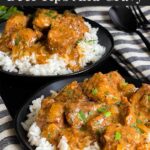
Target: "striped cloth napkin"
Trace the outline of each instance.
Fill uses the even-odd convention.
[[[108,12],[110,8],[111,7],[103,7],[99,6],[95,7],[91,7],[83,7],[77,8],[75,9],[76,13],[95,21],[99,23],[110,31],[114,39],[115,45],[113,54],[111,55],[121,66],[127,70],[129,74],[135,78],[137,78],[143,80],[148,79],[150,82],[150,50],[148,50],[145,46],[145,45],[139,36],[135,33],[128,33],[121,31],[117,30],[110,19]],[[142,6],[141,9],[149,21],[150,19],[150,6]],[[141,31],[145,36],[147,38],[150,40],[150,29],[149,31],[145,31],[141,30]]]
[[[13,122],[11,117],[4,103],[3,102],[2,98],[0,96],[0,150],[21,150],[21,148],[19,144],[18,143],[18,142],[15,131],[13,127]]]
[[[150,80],[150,56],[149,58],[150,52],[146,49],[144,44],[138,35],[133,33],[134,34],[124,33],[126,32],[116,30],[109,17],[108,12],[108,11],[110,7],[104,7],[100,6],[94,7],[95,6],[91,7],[84,7],[76,8],[75,11],[80,14],[86,17],[99,23],[103,26],[107,28],[113,36],[115,42],[115,46],[113,54],[111,56],[123,67],[128,71],[130,75],[136,78],[142,79],[142,80],[146,78]],[[20,150],[22,149],[18,143],[18,142],[15,131],[14,131],[12,118],[10,116],[1,98],[0,99],[0,150]],[[149,19],[150,21],[150,6],[146,6],[141,8],[148,20]],[[150,32],[146,31],[142,31],[146,37],[150,39]]]

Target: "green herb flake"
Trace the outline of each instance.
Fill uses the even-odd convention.
[[[123,86],[127,86],[129,84],[127,82],[123,82],[122,85]]]
[[[142,124],[142,120],[138,119],[136,121],[137,124]]]
[[[112,78],[112,74],[109,74],[109,78]]]
[[[87,115],[93,115],[93,111],[91,111],[87,113],[89,114]]]
[[[78,113],[78,117],[81,121],[85,122],[86,121],[86,117],[83,111],[80,110]]]
[[[18,44],[19,46],[20,38],[18,35],[17,38],[15,39],[15,43],[16,47]]]
[[[102,108],[98,108],[97,110],[100,114],[101,113],[107,112],[107,108],[105,107],[100,107]]]
[[[72,90],[66,90],[66,92],[68,96],[72,96],[73,92]]]
[[[115,96],[113,96],[113,99],[117,100],[119,99]]]
[[[78,44],[83,40],[80,39],[76,41],[76,44]]]
[[[92,93],[93,95],[97,95],[98,91],[98,89],[94,88],[93,90],[92,88]]]
[[[18,8],[13,6],[9,8],[8,8],[6,12],[2,15],[1,14],[0,19],[5,20],[9,19],[9,17],[16,13],[23,13],[17,9]]]
[[[49,11],[45,13],[45,15],[54,19],[58,16],[56,14],[55,16],[55,11],[51,10],[49,10]]]
[[[84,41],[89,44],[93,44],[97,41],[95,40],[87,40],[89,41]]]
[[[132,126],[136,131],[136,132],[140,134],[144,133],[143,130],[136,126],[138,125],[136,123],[132,123],[134,124],[131,124],[131,128]]]
[[[141,134],[145,132],[141,129],[137,127],[135,128],[138,133]]]
[[[47,137],[49,140],[51,136],[50,133],[48,133]]]
[[[122,136],[120,132],[118,131],[116,131],[114,137],[116,141],[119,141],[120,140]]]
[[[131,126],[132,127],[136,128],[134,127],[136,127],[136,123],[132,123]]]
[[[150,103],[150,95],[148,95],[148,100]]]
[[[0,6],[0,16],[4,15],[7,11],[8,8],[5,6]]]
[[[105,112],[104,115],[106,117],[110,117],[111,116],[111,112],[107,111],[109,112]]]

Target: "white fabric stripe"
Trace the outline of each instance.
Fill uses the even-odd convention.
[[[115,41],[116,40],[124,40],[129,41],[134,40],[132,41],[141,39],[139,35],[135,34],[131,35],[130,34],[128,35],[123,35],[125,36],[121,35],[117,35],[113,37]],[[143,35],[148,38],[149,36],[150,38],[150,34],[148,33]]]
[[[6,104],[0,104],[0,111],[3,111],[7,109],[5,105]]]
[[[14,129],[9,129],[7,130],[6,130],[0,133],[0,141],[5,138],[11,136],[15,136],[16,134]]]
[[[105,28],[109,27],[113,28],[111,27],[115,27],[113,25],[106,23],[100,22],[100,25],[104,26]]]
[[[126,44],[122,43],[121,44],[115,45],[115,48],[119,50],[120,49],[127,48],[131,48],[139,50],[139,48],[145,48],[145,45],[141,44],[135,44],[137,45],[133,44],[129,44],[125,43]]]
[[[78,13],[90,11],[101,11],[99,12],[104,11],[108,11],[110,7],[106,7],[96,6],[91,6],[89,7],[84,7],[76,8],[76,12]]]
[[[110,30],[110,33],[118,33],[119,36],[119,32],[121,34],[125,32],[121,31],[117,31],[115,28],[114,30]]]
[[[146,17],[149,21],[150,18],[150,14],[146,15]]]
[[[133,61],[132,63],[134,66],[135,67],[143,66],[148,65],[150,65],[150,61],[142,60],[136,60],[138,61]]]
[[[150,10],[150,6],[143,6],[145,7],[141,7],[142,12],[144,13],[146,11]]]
[[[110,20],[110,19],[109,15],[102,15],[104,16],[98,15],[91,15],[93,16],[89,16],[86,18],[93,20],[104,20],[102,21],[106,20]]]
[[[150,76],[150,70],[146,70],[142,71],[142,73],[146,76]]]
[[[12,120],[13,119],[9,116],[6,116],[0,119],[0,125],[1,125]]]
[[[20,146],[19,144],[12,144],[7,146],[2,150],[23,150]]]
[[[130,52],[126,52],[128,53],[123,53],[123,56],[127,59],[131,57],[138,57],[136,58],[140,57],[144,57],[149,58],[149,54],[147,53],[142,53]]]

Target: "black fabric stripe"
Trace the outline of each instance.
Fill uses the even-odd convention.
[[[2,131],[13,128],[13,121],[10,121],[5,123],[1,125],[0,126],[0,132],[4,132]]]
[[[115,45],[122,44],[131,44],[135,45],[139,44],[143,44],[143,43],[140,38],[138,41],[138,39],[136,40],[126,40],[118,39],[116,40],[115,41]]]
[[[11,137],[7,137],[1,140],[0,143],[0,149],[2,150],[7,146],[13,144],[19,144],[19,143],[16,137],[14,136],[9,136]]]
[[[139,52],[143,53],[144,52],[149,53],[149,49],[148,51],[147,48],[138,49],[130,48],[123,48],[116,50],[121,54],[129,52]]]
[[[0,112],[0,118],[2,118],[9,115],[8,111],[6,110],[4,110]]]
[[[135,61],[144,61],[142,62],[147,61],[149,61],[149,57],[138,57],[134,56],[136,57],[130,57],[129,56],[128,61],[132,63]]]
[[[118,31],[111,33],[113,36],[118,36],[125,35],[129,35],[131,34],[121,31]],[[110,30],[110,32],[111,32],[111,31]]]
[[[149,70],[150,72],[150,68],[149,65],[145,65],[143,66],[138,66],[137,68],[142,71],[144,71]]]

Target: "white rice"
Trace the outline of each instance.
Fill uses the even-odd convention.
[[[4,71],[13,72],[18,72],[19,74],[36,75],[44,76],[49,75],[54,75],[67,74],[72,73],[72,70],[67,67],[69,63],[75,64],[74,63],[76,62],[71,62],[64,58],[59,56],[58,54],[55,54],[51,56],[46,64],[36,64],[36,62],[34,54],[32,56],[24,57],[22,59],[14,61],[12,59],[10,53],[8,53],[0,51],[0,66]],[[82,54],[83,54],[83,56],[79,61],[80,66],[83,68],[89,63],[93,63],[95,62],[102,57],[105,51],[105,47],[101,46],[98,42],[98,39],[97,34],[98,28],[92,28],[90,24],[86,22],[84,23],[89,27],[89,32],[85,33],[84,38],[83,40],[78,43],[78,45],[80,48],[79,53]]]
[[[32,101],[32,105],[29,106],[29,110],[30,112],[31,113],[27,114],[27,119],[26,121],[21,123],[24,129],[25,130],[27,131],[27,135],[29,143],[33,146],[36,146],[36,149],[34,150],[57,150],[55,149],[64,150],[70,150],[70,148],[66,137],[64,136],[61,138],[57,147],[57,148],[46,140],[46,138],[41,137],[41,131],[37,124],[36,125],[35,119],[41,107],[41,103],[44,98],[44,96],[40,96],[42,97],[36,99]],[[100,148],[96,142],[92,144],[94,145],[89,145],[89,146],[84,148],[83,150],[100,150]],[[51,91],[51,95],[52,94],[56,95],[57,93],[53,91]]]

